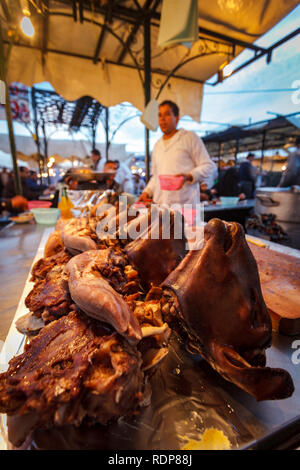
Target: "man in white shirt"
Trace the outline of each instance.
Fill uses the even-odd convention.
[[[179,120],[179,109],[177,105],[171,101],[165,101],[160,104],[158,122],[163,135],[155,145],[152,154],[152,176],[149,181],[139,199],[139,201],[143,202],[152,197],[153,202],[159,204],[191,204],[194,206],[200,202],[200,192],[199,183],[203,181],[209,181],[216,172],[216,164],[211,160],[203,142],[194,132],[176,128]],[[159,175],[180,175],[184,177],[181,185],[178,190],[170,191],[160,189],[160,184]]]

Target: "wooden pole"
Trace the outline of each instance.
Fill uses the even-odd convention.
[[[43,119],[42,123],[42,127],[44,144],[44,168],[46,168],[47,174],[47,180],[49,186],[51,182],[50,177],[48,163],[48,143],[46,133],[45,123]]]
[[[144,23],[144,83],[145,103],[145,107],[151,99],[151,47],[150,24],[150,16],[146,15]],[[150,131],[145,126],[145,160],[146,178],[147,183],[150,177]]]
[[[235,167],[237,164],[237,156],[239,152],[239,137],[237,137],[236,140],[235,154],[234,158],[235,162]]]
[[[8,55],[5,57],[3,38],[1,24],[0,20],[0,79],[4,82],[5,90],[5,104],[6,118],[9,138],[11,154],[13,166],[14,174],[15,178],[14,179],[16,194],[22,195],[22,188],[17,161],[17,155],[15,141],[12,118],[11,107],[9,92],[9,88],[7,82],[7,76],[8,62],[9,58]]]
[[[32,104],[34,116],[34,121],[35,131],[34,138],[37,148],[38,159],[40,176],[40,181],[42,185],[43,183],[44,163],[41,154],[40,150],[39,129],[38,130],[39,125],[38,123],[36,106],[35,93],[34,87],[33,86],[31,92],[32,100]]]
[[[221,165],[220,166],[221,158],[222,144],[220,140],[218,148],[218,175],[220,175]]]
[[[107,106],[105,109],[105,127],[106,143],[105,154],[106,162],[108,159],[108,154],[110,142],[109,141],[109,109]]]
[[[260,173],[262,170],[264,159],[265,143],[266,137],[266,131],[263,131],[262,144],[261,154],[260,165]]]

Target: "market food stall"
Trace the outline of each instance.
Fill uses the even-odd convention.
[[[262,296],[257,266],[251,253],[251,245],[261,241],[246,239],[238,224],[212,219],[201,231],[203,244],[199,250],[189,249],[188,238],[171,236],[163,238],[158,223],[158,236],[149,239],[141,237],[127,239],[120,236],[124,228],[130,234],[129,224],[137,229],[150,215],[137,212],[128,223],[124,223],[121,213],[111,215],[106,221],[107,225],[116,224],[117,237],[113,240],[97,233],[98,219],[93,215],[58,221],[55,231],[33,224],[8,226],[0,233],[3,271],[11,289],[1,287],[4,300],[2,337],[5,342],[1,352],[3,372],[0,377],[2,448],[51,449],[176,449],[241,449],[267,442],[270,448],[294,448],[299,445],[299,381],[297,348],[299,332],[289,337],[278,332]],[[22,76],[28,82],[48,78],[58,91],[73,98],[88,86],[76,77],[75,70],[88,77],[91,94],[101,91],[108,101],[128,99],[142,109],[150,100],[150,74],[155,88],[155,74],[171,77],[171,91],[183,107],[195,103],[197,116],[201,102],[202,82],[220,68],[229,55],[248,47],[258,56],[270,55],[272,51],[258,49],[251,44],[297,3],[283,1],[280,8],[265,10],[264,1],[251,7],[253,19],[249,30],[238,33],[225,2],[212,5],[208,11],[202,9],[200,31],[208,42],[220,43],[226,50],[195,50],[181,61],[182,70],[193,72],[191,76],[178,76],[178,51],[171,50],[174,66],[161,71],[161,57],[149,67],[149,29],[157,28],[159,2],[147,2],[142,6],[135,1],[117,3],[109,10],[109,2],[85,9],[75,1],[72,11],[66,2],[54,2],[57,10],[46,9],[42,22],[48,32],[62,32],[55,39],[72,38],[77,45],[86,46],[77,38],[93,36],[90,29],[101,27],[93,57],[84,50],[66,53],[52,38],[53,50],[49,48],[48,33],[43,36],[42,57],[38,44],[25,44],[15,39],[9,73],[16,78]],[[123,46],[111,45],[112,52],[119,55],[118,61],[105,57],[101,88],[94,69],[108,32]],[[137,34],[135,44],[142,40],[145,60],[142,67],[128,48]],[[123,33],[130,18],[132,27],[125,40],[118,38],[111,24],[113,17]],[[235,22],[249,25],[249,9],[236,12]],[[299,251],[290,250],[282,255],[298,267]],[[205,58],[206,66],[192,71],[190,63],[200,56]],[[287,277],[286,282],[293,292],[300,287]],[[145,75],[142,87],[136,85],[143,67]],[[107,63],[109,68],[124,71],[107,77]],[[33,66],[17,70],[24,59]],[[164,80],[159,89],[162,98],[167,90]],[[271,251],[279,249],[270,243],[261,248]],[[145,42],[137,33],[140,27],[148,38]],[[208,27],[212,19],[218,30],[212,32]],[[74,37],[71,33],[74,20],[78,28]],[[30,69],[33,76],[26,78],[24,72]],[[63,27],[66,18],[71,21],[67,28]],[[47,288],[58,288],[59,295]]]
[[[30,3],[26,11],[38,33],[29,38],[20,33],[19,20],[23,8],[10,8],[6,1],[1,2],[2,17],[0,43],[4,60],[1,71],[1,79],[8,83],[19,82],[29,86],[45,81],[50,82],[58,94],[68,101],[73,101],[88,95],[106,107],[128,101],[142,112],[151,100],[173,99],[179,105],[182,115],[189,115],[198,122],[200,118],[204,83],[214,86],[264,56],[269,64],[275,49],[297,35],[298,29],[266,48],[255,45],[255,41],[276,24],[298,4],[297,0],[269,2],[267,9],[264,1],[254,2],[221,0],[205,4],[201,2],[176,2],[176,21],[185,20],[174,33],[169,27],[168,17],[163,17],[162,2],[153,0],[139,1],[128,0],[120,2],[93,2],[41,1],[36,5]],[[245,49],[252,56],[228,72],[224,68]],[[146,176],[148,180],[150,166],[149,127],[145,131]],[[12,126],[10,122],[10,133],[11,153],[15,158],[15,149]],[[161,29],[164,33],[165,42],[160,40]],[[7,113],[9,105],[9,97],[7,92]],[[211,83],[210,79],[216,75],[217,79]]]
[[[9,432],[5,415],[1,415],[2,448],[12,448],[22,441],[21,448],[34,449],[117,449],[121,450],[164,449],[241,449],[248,448],[283,449],[294,448],[299,445],[299,383],[297,347],[300,337],[300,329],[286,335],[273,330],[272,346],[267,349],[267,367],[288,371],[296,388],[290,397],[279,400],[266,400],[258,401],[252,396],[221,376],[198,354],[187,352],[176,335],[170,338],[168,354],[150,378],[152,393],[151,402],[136,414],[113,421],[109,425],[91,424],[43,427],[38,429],[23,442],[26,424],[8,418]],[[20,225],[12,224],[0,232],[1,268],[5,277],[9,282],[2,284],[1,339],[6,342],[2,352],[2,369],[6,370],[8,360],[23,351],[25,337],[16,327],[17,321],[28,312],[25,302],[34,285],[32,278],[32,267],[45,256],[45,246],[55,227],[33,224]],[[294,270],[294,299],[299,286],[299,273],[300,255],[299,251],[247,236],[247,242],[258,262],[266,257],[259,254],[261,250],[269,256],[281,256]],[[279,281],[276,288],[278,295],[283,295],[283,303],[288,302],[290,282],[285,274],[288,269],[288,265],[278,271]],[[287,289],[279,294],[285,278]],[[283,266],[282,260],[276,260]],[[203,441],[204,434],[208,439]]]

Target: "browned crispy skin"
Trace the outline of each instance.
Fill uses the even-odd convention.
[[[286,398],[293,393],[294,387],[290,375],[284,370],[265,367],[265,349],[271,345],[272,335],[271,320],[262,295],[256,262],[246,242],[242,227],[236,223],[227,223],[214,218],[205,226],[205,242],[202,250],[190,252],[182,262],[169,276],[164,282],[165,293],[169,296],[169,304],[173,306],[166,313],[165,319],[181,333],[185,332],[189,349],[199,353],[226,379],[234,383],[254,396],[258,400]]]
[[[25,299],[25,306],[32,312],[38,312],[42,315],[44,309],[47,309],[48,316],[50,313],[52,317],[57,318],[68,313],[70,309],[70,305],[73,303],[69,293],[68,282],[67,277],[64,273],[64,265],[58,265],[49,270],[44,278],[37,281],[34,286]]]
[[[166,209],[158,209],[156,214],[153,210],[151,222],[145,232],[126,246],[124,251],[126,252],[131,263],[138,271],[143,287],[147,290],[153,285],[158,286],[176,267],[180,263],[187,253],[186,244],[187,241],[184,235],[184,220],[182,216],[179,212],[173,212]],[[163,234],[166,227],[164,221],[164,217],[170,221],[170,229],[169,233]],[[175,226],[182,235],[181,238],[176,238]],[[148,214],[148,222],[151,221]]]
[[[49,257],[54,255],[63,250],[64,250],[64,246],[62,242],[61,237],[60,231],[56,230],[55,231],[51,233],[45,245],[44,252],[44,257]]]
[[[121,336],[82,314],[73,312],[44,327],[40,333],[27,345],[24,353],[13,358],[10,362],[8,371],[0,375],[0,412],[12,415],[34,417],[34,427],[71,424],[79,425],[85,418],[104,424],[116,417],[130,413],[137,409],[143,397],[143,374],[140,367],[141,363],[140,355],[135,347],[129,345]]]
[[[40,258],[34,265],[31,272],[32,276],[32,281],[38,280],[40,279],[44,279],[48,272],[52,270],[55,266],[63,266],[71,259],[71,255],[65,250],[62,250],[52,256]]]

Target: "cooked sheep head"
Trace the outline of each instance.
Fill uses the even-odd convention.
[[[199,353],[225,378],[254,396],[257,400],[285,398],[291,395],[294,389],[291,377],[285,370],[265,367],[265,349],[271,345],[272,329],[269,314],[262,296],[257,266],[254,258],[246,242],[242,227],[236,223],[227,223],[215,218],[205,226],[204,246],[202,250],[190,252],[177,268],[170,274],[163,284],[170,308],[165,319],[181,333],[186,332],[187,347],[194,352]]]
[[[157,286],[172,272],[185,256],[187,252],[186,247],[187,241],[184,235],[184,219],[180,213],[157,207],[147,214],[147,220],[144,215],[144,220],[151,221],[143,232],[138,237],[126,246],[124,251],[126,252],[131,263],[137,270],[141,279],[141,283],[145,289],[149,289],[152,284]],[[176,230],[179,236],[176,239]]]

